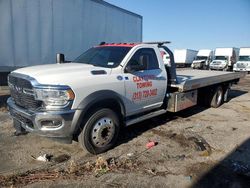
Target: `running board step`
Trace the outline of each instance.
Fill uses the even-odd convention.
[[[143,121],[147,119],[154,118],[152,117],[158,116],[167,112],[167,110],[162,109],[160,110],[146,114],[136,118],[132,119],[126,121],[126,126],[129,126],[136,123]]]

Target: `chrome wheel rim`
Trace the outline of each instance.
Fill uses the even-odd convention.
[[[227,89],[224,95],[224,101],[226,102],[228,99],[228,94],[229,90]]]
[[[217,94],[217,104],[220,104],[222,100],[222,97],[223,93],[220,89]]]
[[[103,147],[109,144],[113,138],[115,133],[115,126],[113,120],[107,117],[106,117],[99,119],[95,124],[92,130],[91,139],[94,146],[99,147]]]

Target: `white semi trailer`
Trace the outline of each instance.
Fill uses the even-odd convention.
[[[237,48],[231,47],[233,48],[216,48],[215,53],[215,59],[210,63],[209,68],[212,70],[225,70],[223,71],[229,70],[233,70],[233,65],[237,62],[239,55],[239,49]]]
[[[190,67],[198,52],[199,51],[188,49],[175,49],[174,52],[174,59],[177,67]]]
[[[194,69],[208,69],[209,67],[209,65],[213,59],[213,50],[207,49],[202,49],[200,50],[199,50],[197,55],[195,59],[192,63],[191,67]]]
[[[250,47],[243,47],[245,48],[240,48],[239,57],[239,59],[235,65],[234,64],[233,70],[236,71],[245,71],[249,73],[250,73]]]
[[[27,0],[23,1],[15,0],[17,1],[0,0],[0,85],[7,85],[7,74],[15,69],[23,67],[51,63],[55,63],[55,53],[63,53],[67,54],[67,58],[72,59],[77,57],[82,51],[103,41],[116,42],[122,42],[131,41],[138,42],[142,41],[142,16],[100,0],[73,0],[63,1],[53,0],[45,1]]]

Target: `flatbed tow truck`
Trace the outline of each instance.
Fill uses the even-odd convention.
[[[195,105],[199,103],[216,108],[226,101],[231,85],[237,83],[244,74],[240,73],[211,71],[205,70],[186,70],[176,71],[173,54],[164,44],[169,42],[149,42],[147,43],[103,43],[88,50],[70,63],[65,63],[63,54],[57,54],[57,64],[43,65],[23,68],[13,71],[8,78],[11,96],[7,101],[10,113],[14,120],[14,126],[19,125],[27,131],[66,142],[71,143],[73,139],[78,141],[82,147],[91,153],[96,154],[104,152],[114,147],[121,127],[131,125],[167,112],[177,112]],[[170,64],[165,66],[161,55],[163,51],[169,54]]]

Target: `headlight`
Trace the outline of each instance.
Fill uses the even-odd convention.
[[[43,102],[45,106],[60,107],[58,108],[66,106],[69,102],[73,100],[75,96],[72,90],[71,89],[49,88],[36,88],[34,89],[35,99],[38,100],[43,101]]]

